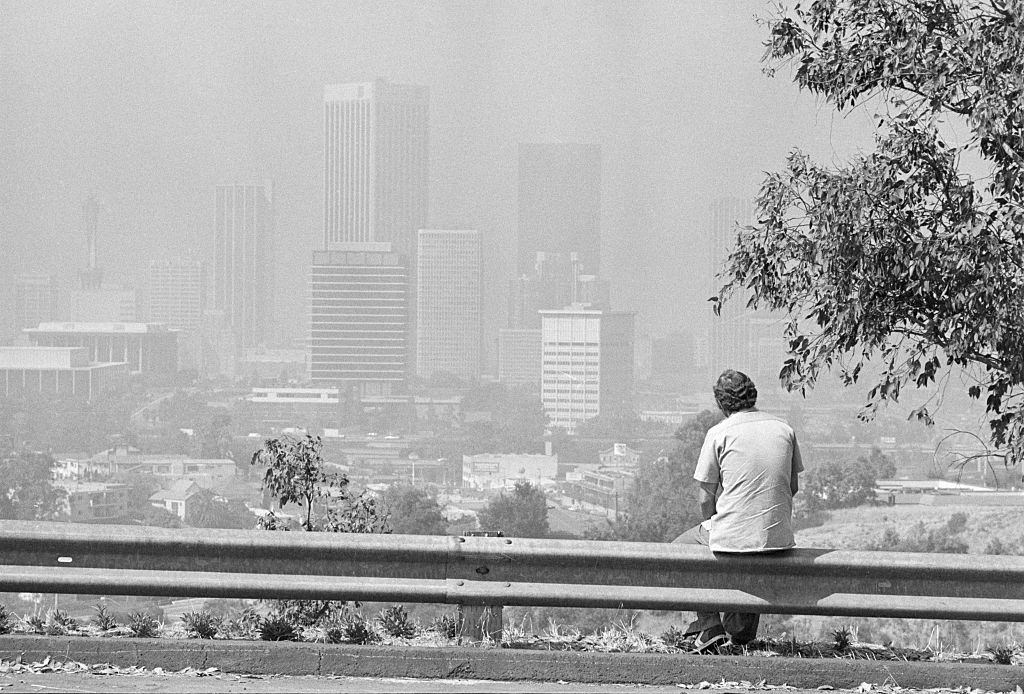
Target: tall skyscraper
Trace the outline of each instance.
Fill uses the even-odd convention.
[[[311,284],[312,297],[309,370],[310,380],[316,384],[357,388],[363,395],[386,394],[406,380],[408,364],[409,306],[408,295],[409,283],[407,262],[386,243],[372,244],[352,244],[352,250],[314,251]]]
[[[775,383],[784,358],[785,348],[782,319],[765,311],[753,311],[746,308],[748,293],[739,290],[724,304],[720,316],[711,316],[703,362],[711,381],[722,371],[728,368],[742,371],[766,386]],[[708,296],[717,295],[723,281],[716,276],[722,269],[734,244],[738,226],[749,224],[753,216],[753,207],[749,201],[725,197],[711,205],[709,225],[710,237],[707,286]]]
[[[204,271],[203,264],[197,259],[185,258],[173,261],[165,262],[154,261],[150,263],[146,274],[144,290],[144,314],[146,322],[163,324],[170,328],[190,332],[199,332],[204,308],[203,301]]]
[[[270,284],[272,280],[270,252],[273,226],[272,190],[270,185],[229,184],[216,186],[215,207],[215,242],[213,270],[213,308],[223,311],[240,347],[250,347],[258,345],[265,340],[270,307]]]
[[[332,250],[339,244],[358,242],[391,242],[395,252],[409,258],[415,250],[415,233],[427,223],[428,185],[429,89],[423,86],[392,84],[379,79],[373,82],[331,85],[325,86],[324,109],[325,156],[324,161],[324,227],[325,249]]]
[[[541,388],[543,406],[552,424],[573,432],[577,425],[600,414],[629,411],[633,403],[634,379],[634,314],[572,307],[560,310],[541,311],[542,355]]]
[[[560,253],[577,253],[587,273],[600,274],[600,236],[601,154],[599,146],[573,143],[524,143],[519,145],[518,202],[518,275],[531,275],[537,252]]]
[[[423,229],[418,232],[416,283],[416,374],[425,379],[439,372],[452,373],[464,381],[473,382],[479,378],[481,365],[482,296],[481,289],[481,238],[476,230],[435,230]]]
[[[41,323],[55,320],[57,316],[57,290],[54,277],[46,274],[31,273],[17,275],[14,280],[14,329],[19,332],[25,328],[36,327]]]

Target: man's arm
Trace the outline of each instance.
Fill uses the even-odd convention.
[[[791,472],[791,484],[790,486],[792,495],[795,496],[799,489],[798,481],[798,477],[799,473],[795,472]]]
[[[698,499],[699,505],[703,520],[707,520],[714,516],[716,512],[716,499],[719,483],[701,482],[699,484]]]

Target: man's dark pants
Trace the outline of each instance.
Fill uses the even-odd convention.
[[[759,615],[755,613],[719,612],[697,612],[697,617],[685,630],[685,634],[695,634],[719,626],[723,627],[731,638],[732,642],[738,645],[746,644],[756,638],[759,622]],[[699,524],[676,538],[673,543],[709,546],[709,533]]]

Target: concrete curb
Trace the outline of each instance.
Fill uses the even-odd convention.
[[[211,667],[234,673],[298,675],[341,675],[354,677],[555,681],[586,683],[626,683],[659,685],[727,681],[760,681],[806,688],[828,685],[838,688],[855,688],[863,682],[895,684],[905,688],[969,687],[1005,692],[1024,685],[1024,667],[974,663],[941,663],[741,656],[694,656],[670,654],[602,653],[481,648],[447,648],[362,646],[309,643],[207,640],[141,639],[0,635],[0,658],[7,660],[40,661],[49,656],[56,660],[178,670],[188,667],[200,669]]]

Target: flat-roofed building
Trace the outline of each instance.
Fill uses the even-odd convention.
[[[602,413],[630,412],[633,402],[634,314],[582,308],[567,308],[561,310],[541,311],[542,325],[542,403],[553,426],[562,427],[572,433],[577,425]]]
[[[48,322],[23,331],[34,345],[53,347],[85,347],[90,362],[105,363],[127,363],[130,373],[173,373],[177,371],[178,358],[177,347],[177,333],[160,324],[125,322]]]
[[[93,523],[104,523],[127,522],[130,511],[132,494],[128,485],[116,483],[60,481],[55,484],[66,492],[64,507],[66,519],[70,522]]]
[[[6,398],[33,396],[63,397],[91,399],[103,392],[126,386],[128,375],[128,364],[123,362],[97,363],[90,361],[88,351],[81,347],[50,347],[0,346],[0,393]]]

